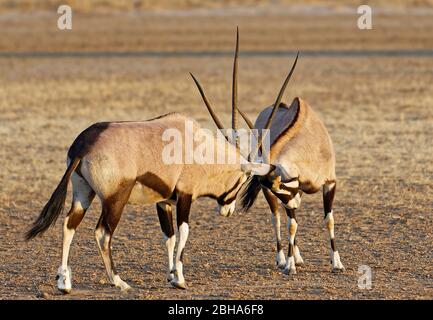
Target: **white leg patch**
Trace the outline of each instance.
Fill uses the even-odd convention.
[[[174,252],[176,240],[176,238],[174,234],[173,236],[169,238],[165,236],[165,244],[167,249],[168,255],[168,266],[167,279],[168,281],[172,281],[174,279],[174,275],[172,272],[172,271],[174,268]]]
[[[296,266],[303,265],[304,263],[303,259],[300,253],[299,248],[296,244],[294,247],[294,254],[295,264]]]
[[[283,250],[280,250],[276,255],[276,261],[278,268],[282,269],[285,268],[286,262],[285,256]]]
[[[301,203],[301,197],[299,193],[297,193],[294,198],[291,199],[288,203],[286,207],[291,209],[295,209],[299,208],[299,207]]]
[[[121,279],[119,275],[114,275],[113,278],[113,284],[117,287],[121,289],[121,291],[125,291],[131,288],[127,283],[122,280]]]
[[[296,271],[295,260],[293,256],[292,257],[288,257],[285,269],[284,269],[283,273],[288,275],[292,275],[296,274]]]
[[[60,266],[57,273],[57,286],[59,290],[66,293],[70,293],[72,288],[71,277],[71,271],[70,267],[68,267]]]
[[[280,216],[279,212],[276,212],[272,214],[272,221],[274,229],[277,245],[277,251],[278,250],[276,254],[276,263],[279,269],[284,269],[286,262],[285,256],[283,251],[281,248],[279,251],[279,247],[278,244],[281,244],[281,223]]]
[[[289,244],[293,246],[293,251],[294,249],[294,241],[296,234],[297,228],[297,224],[296,219],[292,218],[288,220],[289,238]],[[296,271],[295,260],[294,256],[288,256],[285,268],[283,272],[285,274],[291,275],[296,274]]]
[[[331,260],[332,264],[333,272],[344,271],[345,269],[343,265],[340,260],[340,257],[338,251],[335,251],[335,252],[331,250]]]
[[[186,288],[185,284],[185,280],[183,274],[183,263],[181,260],[181,255],[186,243],[188,237],[189,231],[189,226],[187,223],[183,222],[179,227],[179,241],[177,249],[175,267],[176,265],[176,272],[175,277],[171,282],[172,285],[177,288],[184,289]]]

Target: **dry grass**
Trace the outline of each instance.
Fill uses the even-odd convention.
[[[306,196],[298,214],[300,245],[306,264],[295,278],[289,279],[274,268],[273,237],[269,212],[262,198],[250,214],[238,215],[226,220],[213,214],[213,201],[201,200],[193,206],[190,241],[187,246],[186,276],[191,288],[184,292],[169,289],[165,281],[165,252],[154,207],[127,206],[114,240],[114,256],[121,274],[136,290],[125,296],[107,285],[92,233],[101,209],[96,201],[81,225],[71,252],[71,262],[76,290],[72,296],[62,296],[56,293],[54,277],[60,258],[61,228],[59,223],[42,238],[27,244],[22,241],[24,231],[40,210],[64,171],[66,150],[77,134],[93,122],[107,120],[144,119],[170,111],[184,112],[211,128],[211,124],[188,74],[190,70],[200,76],[213,102],[228,124],[229,94],[231,58],[114,58],[0,59],[0,158],[2,162],[0,173],[0,298],[36,298],[41,290],[54,299],[75,298],[262,298],[293,299],[378,298],[383,299],[432,298],[432,212],[433,166],[431,162],[433,121],[433,60],[429,58],[302,58],[287,92],[287,100],[296,95],[306,98],[324,120],[333,138],[337,153],[339,184],[335,209],[339,250],[348,271],[344,274],[331,274],[328,262],[328,243],[322,223],[320,195]],[[242,108],[253,117],[274,99],[291,59],[283,58],[242,58],[240,65],[240,99]],[[373,290],[365,291],[357,289],[358,267],[365,263],[374,269]],[[215,24],[203,29],[203,38],[232,28],[221,25],[225,19],[219,18]],[[248,35],[245,31],[245,42],[254,49],[254,37],[260,38],[260,34]],[[217,42],[220,49],[231,48],[233,39],[227,35],[227,42]],[[107,49],[120,39],[111,32],[107,37]],[[45,48],[55,48],[56,39],[43,38]],[[403,31],[417,39],[418,27]],[[3,43],[1,47],[15,50],[15,42]],[[255,28],[252,22],[239,17],[237,21]],[[298,26],[305,35],[310,33],[309,25]],[[35,24],[45,30],[46,20],[40,19]],[[78,42],[67,42],[73,50],[81,47]],[[199,42],[189,42],[193,49],[201,48]],[[431,46],[431,39],[425,38],[423,46]],[[158,32],[158,23],[148,36]],[[133,42],[127,42],[126,46],[134,50]],[[22,46],[33,41],[27,37]],[[187,32],[177,35],[188,39]],[[7,37],[14,38],[10,29]],[[180,29],[188,29],[186,22]]]

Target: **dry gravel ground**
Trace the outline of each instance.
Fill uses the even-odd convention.
[[[42,237],[28,243],[23,242],[23,234],[48,199],[64,171],[67,148],[80,131],[96,121],[145,119],[171,111],[182,112],[195,118],[206,126],[213,127],[187,72],[192,71],[200,77],[224,121],[229,122],[231,57],[123,58],[0,58],[0,299],[37,299],[42,294],[51,299],[204,299],[208,298],[227,299],[433,299],[432,235],[433,151],[433,57],[302,57],[286,95],[288,100],[297,95],[304,97],[323,118],[333,138],[337,155],[337,172],[339,183],[335,204],[337,245],[347,272],[334,275],[328,262],[328,241],[323,222],[321,195],[305,196],[299,214],[299,244],[306,263],[294,277],[284,276],[274,265],[274,244],[270,213],[262,196],[251,212],[226,218],[215,215],[213,201],[203,199],[193,204],[190,235],[186,250],[185,274],[190,289],[186,291],[171,289],[165,280],[166,256],[155,207],[127,206],[114,237],[114,258],[121,276],[135,289],[124,294],[108,285],[92,232],[100,215],[100,204],[96,200],[88,212],[75,237],[70,256],[75,291],[70,295],[62,295],[56,291],[54,278],[60,261],[61,222]],[[212,16],[212,22],[199,27],[204,17],[189,19],[180,16],[154,15],[150,18],[154,27],[144,26],[149,20],[131,19],[128,15],[82,16],[73,31],[66,36],[50,28],[46,14],[34,15],[21,20],[27,27],[20,28],[15,13],[0,17],[0,47],[2,51],[152,50],[232,50],[234,25],[241,25],[242,49],[322,49],[433,48],[431,33],[432,16],[406,16],[406,20],[412,22],[405,27],[388,16],[378,21],[377,29],[365,34],[348,30],[350,16],[342,15],[283,19],[266,16]],[[242,108],[252,117],[273,101],[292,57],[242,57],[240,64],[240,99]],[[373,289],[361,290],[357,287],[359,265],[369,265],[373,271]],[[99,25],[96,31],[86,25]],[[298,29],[292,32],[295,23]]]

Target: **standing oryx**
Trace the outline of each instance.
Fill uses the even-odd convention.
[[[174,287],[185,288],[185,281],[183,275],[183,254],[189,231],[189,214],[192,201],[200,197],[210,197],[217,200],[221,214],[229,215],[234,211],[236,196],[243,185],[251,174],[266,174],[271,166],[265,164],[241,163],[241,156],[239,150],[223,138],[218,138],[206,131],[200,133],[206,135],[204,140],[211,145],[206,147],[224,150],[227,155],[236,155],[237,162],[229,164],[167,163],[164,157],[166,145],[163,141],[164,132],[175,129],[181,136],[193,135],[200,130],[200,126],[190,118],[175,113],[162,116],[152,120],[136,122],[115,122],[97,123],[84,130],[75,140],[68,151],[66,172],[43,210],[26,235],[27,239],[31,239],[47,230],[56,220],[62,212],[66,198],[68,182],[72,180],[73,194],[71,208],[64,221],[63,228],[63,240],[62,263],[58,270],[58,288],[67,294],[71,289],[71,271],[68,265],[69,250],[75,232],[96,194],[102,202],[102,212],[95,231],[95,236],[107,273],[110,283],[124,290],[130,287],[121,279],[116,271],[111,253],[112,236],[118,224],[124,207],[127,203],[140,204],[155,204],[168,251],[169,263],[168,279]],[[172,218],[172,204],[176,204],[176,210],[179,239],[175,261],[173,258],[176,239]],[[187,150],[186,143],[183,138],[178,143],[185,156],[197,148],[198,142],[194,141],[191,150]],[[185,126],[186,122],[193,123],[191,127]]]
[[[110,283],[125,290],[130,286],[121,279],[115,269],[111,253],[112,236],[118,224],[124,207],[127,203],[144,204],[156,203],[157,210],[168,253],[169,264],[168,279],[175,288],[186,288],[183,272],[183,263],[184,249],[189,231],[189,215],[192,201],[200,197],[210,197],[217,200],[221,215],[230,215],[235,209],[236,198],[241,188],[251,175],[267,175],[271,168],[269,164],[249,162],[242,156],[238,147],[206,131],[200,131],[200,126],[190,118],[177,114],[169,114],[148,121],[96,123],[85,130],[75,139],[68,152],[66,172],[36,221],[26,235],[27,239],[31,239],[47,230],[62,213],[66,197],[68,182],[72,180],[73,196],[71,208],[64,221],[63,228],[63,239],[62,262],[58,270],[57,286],[62,291],[68,293],[72,287],[71,272],[68,262],[69,250],[74,234],[96,194],[102,202],[102,212],[95,231],[96,241],[105,266]],[[166,133],[171,130],[178,132],[181,140],[175,141],[174,149],[180,149],[183,160],[203,144],[195,141],[187,141],[186,137],[200,133],[201,141],[205,141],[205,150],[223,150],[229,159],[235,157],[236,161],[227,163],[201,163],[191,162],[167,163],[167,146],[164,142]],[[172,204],[176,204],[176,213],[179,239],[175,260],[174,249],[176,240],[172,217]],[[274,111],[278,108],[282,95],[295,67],[295,63],[280,91]],[[219,128],[224,129],[221,123],[212,111],[200,85],[194,79]],[[236,101],[236,81],[233,81],[233,101]],[[264,129],[269,128],[272,121],[268,121]],[[235,61],[234,76],[237,74]],[[235,102],[233,110],[237,109]],[[191,127],[185,123],[192,123]]]
[[[329,233],[331,252],[331,260],[333,271],[343,271],[344,267],[341,262],[336,246],[334,234],[334,221],[332,208],[336,185],[335,162],[335,155],[331,139],[323,123],[309,105],[303,99],[295,98],[290,107],[281,102],[283,92],[294,68],[290,72],[276,101],[273,106],[267,108],[260,113],[254,125],[237,107],[237,62],[239,46],[239,32],[237,38],[233,78],[233,129],[236,130],[236,114],[238,110],[251,129],[266,129],[270,129],[270,154],[261,154],[271,165],[271,169],[268,174],[260,176],[252,176],[247,183],[247,187],[242,190],[242,208],[247,211],[253,204],[261,188],[273,214],[273,221],[277,244],[277,253],[276,260],[278,267],[282,268],[286,274],[296,274],[296,266],[303,263],[296,241],[297,224],[295,211],[299,206],[303,192],[310,194],[315,193],[323,187],[323,197],[325,216],[325,223]],[[280,200],[288,216],[289,245],[287,262],[281,245],[280,216],[278,209],[278,199]],[[215,121],[215,116],[213,111],[200,86],[199,87],[203,100]],[[250,161],[255,161],[263,137],[259,136],[259,142],[257,150],[249,156]],[[217,120],[217,125],[221,127]]]

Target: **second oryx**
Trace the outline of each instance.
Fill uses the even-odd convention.
[[[276,260],[278,267],[282,268],[286,274],[296,274],[296,266],[304,263],[296,242],[297,222],[295,212],[300,205],[302,193],[313,194],[323,189],[324,220],[328,231],[330,242],[330,256],[333,271],[343,271],[344,267],[340,260],[336,246],[334,230],[333,203],[337,180],[335,170],[335,154],[331,139],[327,130],[323,123],[310,106],[302,98],[295,98],[290,106],[281,102],[284,89],[294,69],[289,74],[274,104],[261,112],[254,125],[242,111],[237,107],[237,63],[239,47],[239,33],[238,31],[234,64],[233,83],[233,129],[237,131],[236,113],[239,112],[250,128],[266,134],[269,129],[270,141],[270,150],[267,154],[261,147],[262,135],[257,136],[259,142],[256,150],[248,158],[254,162],[259,154],[272,168],[266,175],[250,177],[247,187],[242,191],[242,208],[247,211],[253,204],[262,189],[273,214],[273,221],[277,245],[277,253]],[[287,260],[284,254],[281,243],[279,203],[281,203],[288,216],[289,246]],[[218,127],[220,125],[200,85],[200,92],[207,107]]]

